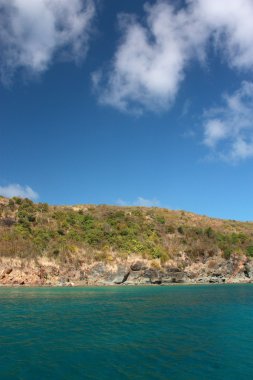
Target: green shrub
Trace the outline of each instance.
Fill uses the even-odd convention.
[[[183,235],[185,232],[184,228],[181,226],[179,226],[178,229],[177,229],[180,234]]]
[[[252,257],[253,257],[253,246],[251,245],[252,246],[248,246],[246,250],[246,252],[247,256]]]
[[[223,254],[225,259],[229,259],[231,255],[233,252],[232,248],[228,247],[224,249]]]
[[[163,224],[165,224],[165,218],[161,216],[158,216],[156,219],[158,223]]]
[[[22,198],[18,197],[14,197],[12,198],[14,202],[18,205],[21,205],[22,201]]]
[[[37,207],[38,211],[45,213],[49,211],[49,205],[46,203],[38,203]]]
[[[9,199],[9,206],[12,211],[14,211],[15,207],[15,203],[13,199]]]
[[[208,227],[205,232],[208,238],[210,239],[215,237],[215,233],[213,229],[210,227]]]

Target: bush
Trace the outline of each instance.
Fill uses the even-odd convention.
[[[14,202],[18,205],[21,205],[22,201],[22,198],[18,197],[14,197],[12,198]]]
[[[46,203],[38,203],[38,206],[37,204],[38,211],[45,213],[49,211],[49,205]]]
[[[158,223],[163,224],[165,224],[165,218],[160,216],[159,215],[156,219]]]
[[[205,232],[208,238],[210,239],[215,237],[215,233],[213,229],[210,227],[208,227]]]
[[[253,257],[253,246],[248,246],[246,250],[246,252],[247,256],[252,257]]]
[[[175,233],[175,227],[171,225],[167,226],[166,227],[166,233],[171,234]]]
[[[9,206],[12,211],[14,211],[15,207],[15,203],[13,199],[9,199]]]
[[[223,254],[225,259],[229,259],[231,255],[233,252],[232,248],[228,248],[230,247],[224,249]]]
[[[184,228],[181,226],[178,227],[178,232],[182,235],[185,233]]]

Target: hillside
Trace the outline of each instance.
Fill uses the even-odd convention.
[[[190,283],[213,282],[249,282],[253,276],[253,223],[217,219],[182,211],[175,211],[158,208],[128,207],[83,205],[69,206],[51,206],[41,203],[36,204],[29,200],[15,197],[11,199],[0,197],[0,284],[44,285],[129,284],[164,284],[181,282]]]

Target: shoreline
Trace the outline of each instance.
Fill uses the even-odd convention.
[[[53,285],[47,284],[43,285],[33,284],[26,284],[22,285],[18,284],[0,284],[0,288],[21,289],[37,288],[40,289],[49,289],[56,288],[54,289],[67,288],[78,288],[82,289],[89,288],[132,288],[155,287],[153,288],[161,287],[165,287],[196,286],[200,286],[204,285],[205,286],[230,285],[248,285],[253,284],[253,281],[248,281],[226,282],[218,282],[214,283],[206,282],[199,282],[193,283],[193,282],[162,284],[90,284],[58,285]]]

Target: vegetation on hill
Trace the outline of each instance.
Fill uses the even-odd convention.
[[[61,262],[72,262],[75,258],[86,260],[112,260],[115,255],[125,257],[132,254],[139,254],[148,259],[159,258],[163,264],[169,259],[184,253],[190,258],[195,259],[205,256],[213,256],[220,250],[226,259],[233,253],[242,254],[253,257],[253,223],[223,220],[211,218],[181,211],[174,211],[158,208],[127,207],[82,205],[73,207],[53,206],[43,203],[34,204],[31,200],[15,197],[8,199],[0,197],[0,256],[5,257],[37,258],[43,255]]]

